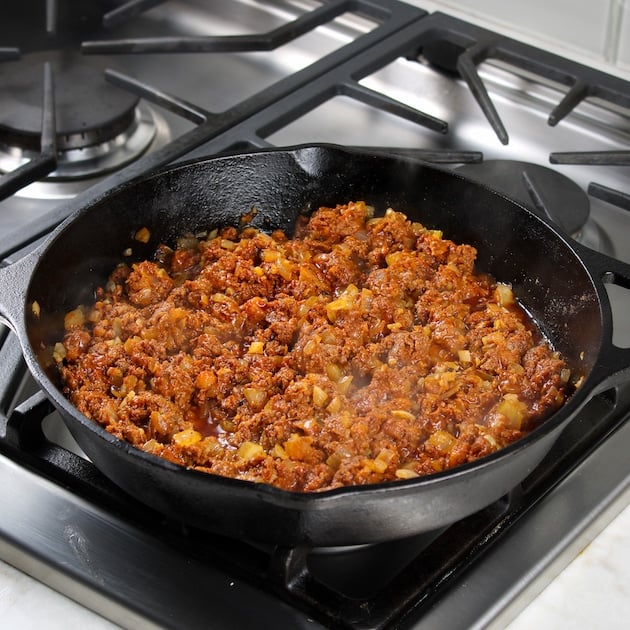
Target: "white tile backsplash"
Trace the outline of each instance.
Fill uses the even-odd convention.
[[[527,0],[517,1],[495,0],[445,0],[443,5],[450,5],[487,20],[511,26],[515,29],[542,39],[546,39],[585,51],[601,57],[605,50],[610,10],[609,1],[603,0],[596,1],[584,0]]]
[[[579,62],[630,79],[630,0],[405,0],[430,12],[440,11],[500,32],[528,43],[574,59]]]
[[[625,2],[626,6],[620,21],[621,22],[619,40],[618,59],[617,59],[619,66],[629,72],[630,72],[630,2]]]

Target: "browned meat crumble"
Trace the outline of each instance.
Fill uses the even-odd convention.
[[[65,316],[66,333],[54,350],[68,398],[84,414],[138,448],[184,466],[221,475],[270,484],[293,491],[318,491],[343,486],[406,479],[448,469],[490,454],[524,436],[563,404],[568,393],[569,369],[514,300],[511,289],[474,270],[475,248],[455,243],[392,210],[377,219],[363,201],[319,209],[313,216],[300,222],[292,239],[279,231],[269,235],[250,227],[221,229],[201,238],[183,237],[174,250],[160,245],[155,260],[117,267],[91,307],[80,306]]]

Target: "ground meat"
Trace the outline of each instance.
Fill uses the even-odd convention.
[[[134,446],[187,467],[216,474],[271,484],[293,491],[317,491],[344,486],[406,479],[440,471],[486,456],[527,434],[563,404],[569,393],[569,369],[515,301],[510,288],[475,270],[476,251],[470,245],[457,244],[392,210],[377,219],[363,201],[322,209],[298,224],[293,239],[278,231],[269,236],[250,227],[217,230],[204,239],[183,236],[175,250],[160,245],[153,260],[117,267],[91,307],[80,306],[66,315],[66,334],[54,349],[67,396],[82,413]]]

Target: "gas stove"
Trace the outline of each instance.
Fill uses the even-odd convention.
[[[516,198],[586,245],[629,263],[628,215],[630,197],[630,83],[442,13],[434,13],[394,0],[293,0],[190,2],[77,3],[21,3],[21,12],[0,25],[0,173],[0,260],[9,265],[41,242],[52,229],[81,206],[117,186],[172,162],[239,151],[314,142],[328,142],[411,156],[462,172]],[[0,352],[0,497],[0,557],[124,627],[206,627],[211,609],[213,627],[253,627],[263,620],[275,627],[422,628],[502,626],[585,540],[585,532],[597,530],[623,507],[630,475],[626,454],[630,443],[630,387],[620,386],[595,397],[565,431],[542,465],[500,502],[444,530],[380,545],[317,549],[272,547],[205,533],[153,513],[119,491],[84,456],[26,370],[16,338],[3,328]],[[630,346],[627,290],[610,283],[616,345]]]

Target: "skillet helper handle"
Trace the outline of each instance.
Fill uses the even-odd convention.
[[[33,272],[39,257],[36,250],[11,264],[0,268],[0,324],[4,324],[20,336],[24,329],[24,313],[27,290]]]
[[[604,300],[602,304],[609,312],[603,314],[612,324],[607,335],[602,340],[602,345],[600,355],[593,371],[593,376],[595,384],[595,392],[599,392],[621,384],[630,380],[630,348],[623,348],[614,344],[612,340],[612,334],[614,326],[613,315],[609,305],[609,301]],[[576,246],[582,259],[596,280],[604,291],[607,284],[615,284],[630,291],[630,264],[624,262],[576,243]]]

